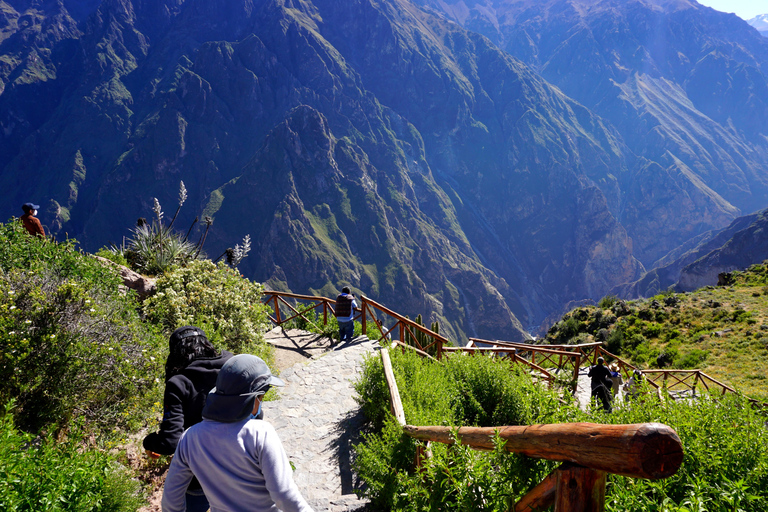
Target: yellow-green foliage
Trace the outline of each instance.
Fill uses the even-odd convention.
[[[579,307],[569,312],[551,328],[546,337],[547,343],[570,343],[602,341],[607,350],[628,360],[642,368],[700,369],[709,375],[757,399],[768,400],[768,377],[765,370],[768,357],[768,265],[760,264],[741,272],[732,272],[729,286],[703,288],[691,293],[664,293],[651,298],[625,302],[611,296],[603,298],[597,306]]]
[[[676,430],[684,446],[684,460],[678,472],[667,480],[654,481],[609,475],[605,509],[614,512],[660,510],[675,512],[708,511],[768,512],[768,431],[765,426],[768,417],[765,411],[751,407],[742,397],[730,395],[718,401],[702,398],[695,402],[645,400],[619,404],[610,415],[600,410],[580,411],[566,395],[559,398],[543,386],[533,383],[528,375],[511,369],[508,362],[490,357],[453,356],[443,364],[392,351],[393,367],[408,423],[416,425],[483,426],[575,422],[621,424],[655,422],[667,424]],[[555,467],[554,463],[506,453],[498,441],[495,452],[478,452],[465,447],[432,443],[426,464],[417,471],[413,465],[417,442],[404,435],[389,410],[388,393],[379,356],[366,359],[364,372],[356,386],[363,409],[371,421],[373,430],[357,448],[356,470],[367,485],[366,492],[376,510],[409,511],[461,510],[470,511],[506,511]]]
[[[29,235],[16,223],[0,225],[0,406],[15,398],[17,406],[15,412],[20,426],[33,431],[46,425],[66,426],[72,417],[82,417],[103,431],[138,422],[143,415],[139,405],[151,395],[162,366],[164,342],[152,326],[141,322],[137,310],[138,305],[133,294],[119,294],[119,280],[114,271],[76,250],[72,242],[57,244]]]
[[[157,293],[144,302],[142,308],[148,319],[162,325],[169,332],[182,325],[196,325],[202,327],[213,342],[237,353],[244,352],[256,353],[263,350],[263,336],[268,326],[267,308],[261,301],[262,286],[243,277],[236,271],[221,263],[215,264],[208,260],[194,260],[184,267],[175,269],[165,274],[157,280]]]

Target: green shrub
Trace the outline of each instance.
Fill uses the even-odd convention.
[[[364,369],[356,387],[363,410],[375,429],[357,448],[356,469],[368,486],[368,494],[376,510],[507,510],[510,504],[530,486],[538,482],[555,465],[499,451],[490,454],[478,452],[461,446],[448,447],[437,443],[431,445],[432,456],[419,473],[412,471],[416,445],[413,440],[404,436],[389,412],[388,390],[384,381],[382,364],[378,355],[365,360]],[[574,406],[561,403],[557,394],[533,383],[526,374],[511,369],[508,361],[482,356],[469,357],[451,356],[439,363],[422,358],[411,352],[402,353],[396,350],[390,352],[407,422],[413,425],[485,426],[527,424],[535,418],[566,419],[578,413]]]
[[[157,279],[157,292],[143,303],[142,308],[148,319],[161,325],[169,332],[183,325],[196,325],[204,329],[209,338],[215,344],[237,353],[247,352],[263,356],[267,350],[263,336],[269,326],[267,307],[261,301],[262,286],[242,277],[237,271],[228,267],[223,263],[215,264],[208,260],[196,260],[181,268],[177,268]]]
[[[518,418],[531,424],[577,421],[607,422],[617,424],[656,422],[667,424],[676,430],[684,446],[684,461],[677,474],[665,480],[655,481],[609,475],[605,508],[611,511],[667,510],[680,512],[698,510],[761,512],[768,510],[768,432],[765,428],[766,412],[751,407],[745,399],[732,395],[716,400],[700,397],[696,402],[639,400],[618,404],[610,416],[600,412],[585,412],[552,399],[553,394],[542,386],[523,382],[528,376],[509,371],[507,362],[490,358],[453,356],[443,364],[414,358],[412,354],[391,353],[394,368],[408,424],[463,425],[462,411],[470,411],[474,417],[495,417],[487,411],[506,408],[487,405],[498,392],[492,380],[500,376],[486,364],[495,365],[512,375],[507,382],[516,384],[508,392],[521,394],[519,400],[526,403]],[[460,510],[494,511],[507,510],[524,494],[550,472],[555,464],[500,452],[477,452],[461,446],[431,445],[432,456],[418,472],[412,467],[417,443],[404,435],[389,413],[388,397],[379,358],[369,358],[357,387],[365,411],[377,411],[382,428],[364,436],[364,442],[357,446],[356,468],[367,485],[374,509],[395,511]],[[499,412],[500,424],[510,424],[517,413],[505,417]],[[477,405],[461,408],[458,402]],[[458,396],[460,400],[446,400]]]
[[[685,354],[676,358],[672,366],[676,368],[687,369],[696,369],[702,367],[708,356],[708,351],[697,349],[693,349]]]
[[[15,428],[8,406],[0,421],[0,509],[6,512],[70,511],[75,512],[95,511],[104,512],[125,512],[134,511],[143,504],[138,482],[132,480],[126,470],[104,453],[93,450],[84,450],[82,440],[77,430],[70,432],[67,441],[58,442],[51,437],[35,439]]]
[[[19,232],[13,225],[0,226],[0,362],[0,405],[13,398],[17,400],[17,422],[22,427],[34,432],[45,425],[65,426],[73,416],[81,416],[104,429],[110,429],[141,421],[143,404],[155,390],[155,378],[161,374],[162,340],[154,330],[140,321],[134,295],[118,293],[119,280],[113,271],[75,250],[73,241],[56,245]]]
[[[618,297],[614,295],[607,295],[602,298],[598,303],[598,307],[602,309],[609,309],[615,304],[619,301]]]

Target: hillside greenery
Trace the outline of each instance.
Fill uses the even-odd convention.
[[[612,296],[605,297],[595,306],[578,307],[563,316],[561,320],[552,326],[544,339],[544,343],[567,344],[602,341],[608,351],[642,368],[700,369],[709,375],[756,399],[768,402],[768,377],[765,370],[768,357],[768,263],[754,265],[745,270],[729,273],[727,286],[707,287],[688,293],[666,292],[647,299],[624,301]]]
[[[408,425],[489,426],[583,421],[616,424],[658,422],[674,427],[683,442],[685,457],[679,472],[666,480],[654,481],[609,475],[605,508],[610,511],[768,511],[768,432],[765,428],[766,412],[751,407],[742,397],[731,395],[719,401],[703,399],[693,403],[650,400],[619,404],[611,415],[597,409],[582,411],[567,396],[533,383],[527,374],[509,367],[509,362],[485,356],[450,356],[439,364],[410,353],[392,352],[391,357]],[[493,453],[474,451],[465,446],[431,443],[431,455],[419,472],[414,469],[416,442],[404,434],[391,415],[381,361],[377,355],[366,359],[364,371],[356,386],[370,429],[357,449],[356,468],[368,486],[365,492],[377,510],[408,511],[450,510],[473,511],[505,511],[556,467],[555,463],[504,452],[500,441]]]
[[[170,264],[158,278],[158,293],[142,304],[133,292],[124,288],[116,271],[79,250],[74,239],[59,243],[28,235],[19,222],[0,223],[0,408],[5,411],[0,419],[0,473],[5,475],[0,484],[0,509],[16,511],[59,510],[134,510],[144,499],[136,480],[138,468],[125,456],[130,443],[140,443],[142,429],[156,429],[161,409],[168,335],[182,324],[199,324],[219,349],[256,354],[271,362],[271,352],[262,339],[269,323],[265,307],[260,301],[261,285],[243,278],[235,269],[205,260],[190,260],[187,265]]]

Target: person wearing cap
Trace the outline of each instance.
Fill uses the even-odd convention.
[[[354,330],[354,320],[355,310],[358,306],[355,300],[354,294],[351,294],[350,288],[346,286],[342,288],[342,293],[336,297],[334,314],[336,317],[339,327],[339,342],[352,341]]]
[[[612,386],[610,371],[604,364],[604,357],[598,357],[596,365],[590,368],[588,375],[591,379],[591,395],[593,399],[599,399],[605,411],[611,412],[612,408],[611,409],[609,390]]]
[[[26,203],[22,206],[22,210],[25,212],[20,219],[23,225],[30,235],[36,235],[45,238],[45,232],[38,218],[34,217],[39,209],[39,206],[32,203]]]
[[[172,455],[185,429],[202,421],[202,413],[207,395],[215,385],[217,376],[221,368],[234,355],[226,350],[219,353],[207,338],[203,330],[194,326],[184,326],[174,330],[169,339],[169,353],[165,367],[165,378],[166,382],[163,405],[164,411],[159,431],[151,433],[144,438],[143,445],[149,457],[154,458],[164,455]],[[203,512],[209,509],[209,503],[197,479],[192,479],[186,491],[185,499],[187,512]]]
[[[215,388],[209,392],[202,414],[204,420],[185,431],[179,442],[165,481],[162,502],[162,512],[180,512],[184,510],[184,493],[192,477],[197,477],[210,503],[211,512],[313,512],[294,483],[290,462],[273,425],[263,420],[256,419],[260,411],[263,397],[270,386],[284,386],[283,381],[273,375],[264,361],[255,355],[241,354],[233,357],[224,364],[218,375]]]

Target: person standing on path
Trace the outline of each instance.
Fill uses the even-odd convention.
[[[38,218],[34,217],[39,209],[39,206],[32,203],[26,203],[22,206],[22,210],[25,212],[20,219],[24,227],[30,235],[37,236],[45,238],[45,232]]]
[[[623,379],[621,375],[619,366],[615,362],[610,365],[610,373],[612,384],[611,392],[612,394],[612,398],[616,398],[623,383]]]
[[[342,288],[342,293],[336,297],[336,305],[334,313],[336,317],[339,327],[339,342],[352,341],[354,330],[354,320],[355,310],[358,306],[356,302],[354,294],[351,295],[350,288],[346,286]]]
[[[212,512],[312,512],[293,480],[293,471],[283,446],[273,426],[266,421],[257,419],[264,394],[271,385],[283,386],[284,382],[273,375],[264,361],[255,355],[241,354],[233,357],[222,367],[217,377],[216,386],[208,395],[203,413],[203,421],[186,430],[179,442],[165,481],[162,502],[162,512],[180,512],[184,510],[184,492],[192,478],[197,477],[210,503]]]
[[[234,355],[226,350],[219,353],[207,338],[203,330],[193,326],[184,326],[174,330],[169,339],[169,353],[166,363],[166,382],[163,407],[164,413],[159,432],[148,434],[142,442],[149,458],[156,458],[162,455],[173,455],[184,430],[202,421],[202,413],[208,392],[215,386],[217,376],[222,366]],[[209,509],[209,504],[197,479],[192,479],[185,493],[186,512],[203,512]]]
[[[598,398],[601,402],[604,410],[608,412],[612,411],[610,400],[609,390],[612,386],[611,374],[609,369],[605,366],[603,357],[598,357],[597,364],[589,370],[588,375],[591,379],[591,395],[593,399]]]

